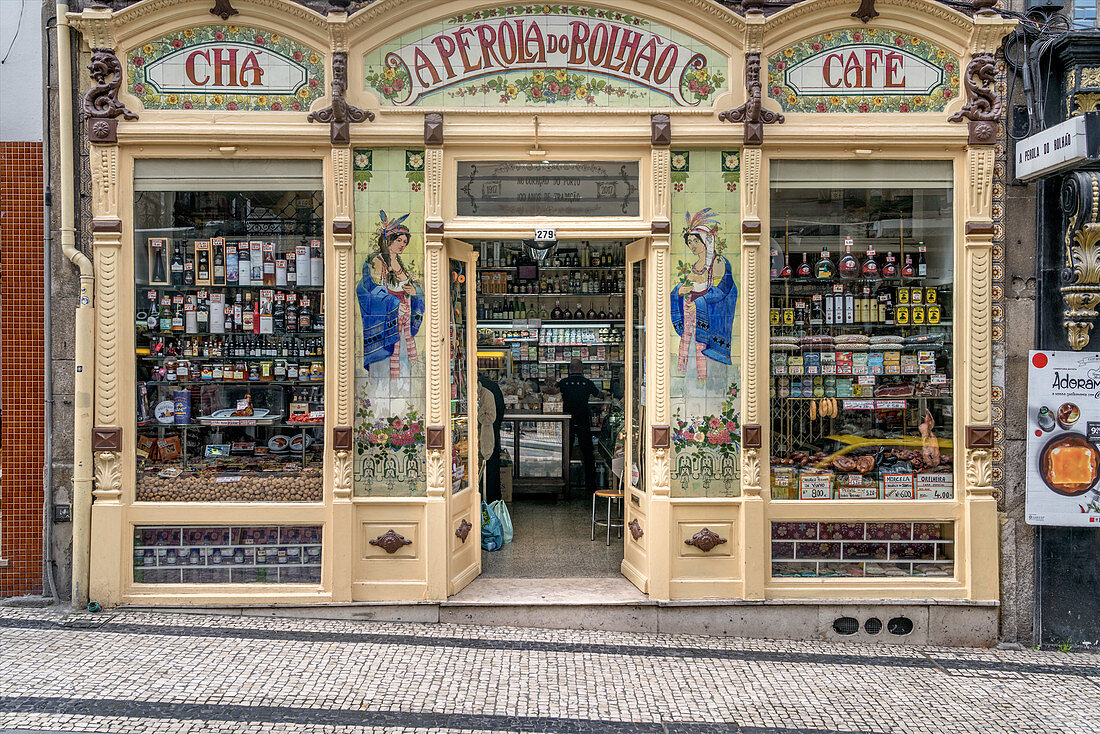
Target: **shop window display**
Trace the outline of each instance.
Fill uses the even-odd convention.
[[[773,161],[772,166],[771,217],[770,390],[771,414],[772,498],[783,500],[900,500],[953,498],[953,231],[951,167],[947,161],[839,163],[828,161]]]
[[[236,177],[220,179],[215,165],[205,191],[193,189],[184,175],[171,190],[158,189],[152,166],[138,166],[135,205],[135,301],[137,501],[320,501],[324,410],[324,289],[323,218],[319,171],[315,189],[283,189],[279,183],[257,183],[258,190],[240,189]],[[176,162],[161,162],[165,171]]]
[[[738,284],[740,279],[739,206],[740,152],[697,149],[671,151],[672,209],[681,230],[673,236],[671,250],[672,282],[665,296],[672,323],[670,408],[672,412],[672,491],[674,496],[733,497],[740,495],[740,315],[738,309]]]
[[[140,526],[134,528],[133,545],[133,579],[135,583],[319,583],[321,574],[322,528],[318,526]]]
[[[423,209],[424,151],[380,147],[353,151],[356,284],[356,395],[354,471],[354,491],[357,496],[414,496],[426,493],[424,413],[425,409],[424,278]]]
[[[955,552],[953,523],[898,521],[884,522],[810,522],[772,522],[771,534],[772,576],[780,577],[953,577]]]

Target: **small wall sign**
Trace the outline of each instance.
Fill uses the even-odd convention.
[[[1031,180],[1063,170],[1087,159],[1100,157],[1100,112],[1090,112],[1083,115],[1079,115],[1018,141],[1015,147],[1015,174],[1019,180]]]

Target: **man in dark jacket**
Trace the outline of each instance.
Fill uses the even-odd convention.
[[[503,394],[496,382],[483,375],[478,374],[478,383],[493,395],[496,408],[496,417],[493,423],[494,443],[493,451],[486,461],[485,495],[484,499],[487,503],[502,499],[501,482],[501,429],[505,407]]]
[[[562,393],[564,409],[571,417],[571,424],[569,441],[571,447],[574,441],[579,441],[582,454],[586,489],[590,493],[596,490],[595,464],[591,428],[591,413],[589,403],[589,397],[597,397],[601,394],[593,382],[583,375],[583,362],[575,357],[570,364],[569,375],[556,384]]]

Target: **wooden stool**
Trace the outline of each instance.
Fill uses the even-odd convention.
[[[623,508],[622,503],[625,494],[619,489],[602,489],[594,492],[592,496],[592,540],[595,540],[596,525],[607,526],[607,537],[606,544],[610,546],[611,531],[612,527],[618,528],[618,537],[622,537],[624,524],[623,519]],[[597,497],[606,498],[607,502],[606,520],[597,520],[595,514]],[[620,501],[620,511],[617,518],[613,520],[611,512],[612,502],[616,500]]]

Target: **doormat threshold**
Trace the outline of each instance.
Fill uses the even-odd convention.
[[[469,605],[486,606],[544,605],[611,606],[634,605],[656,606],[656,602],[652,601],[624,577],[598,577],[594,578],[480,578],[473,581],[459,593],[442,602],[440,606],[465,606]]]

